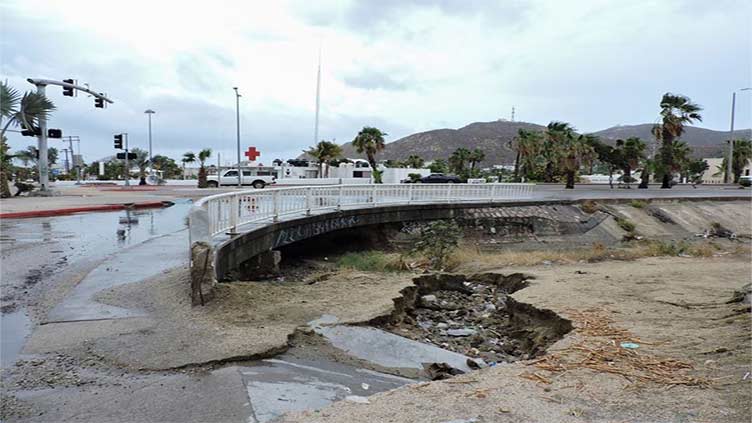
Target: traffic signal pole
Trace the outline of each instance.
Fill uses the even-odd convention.
[[[38,168],[40,187],[40,191],[45,192],[49,191],[49,175],[48,160],[47,127],[46,116],[42,113],[38,118],[40,133],[38,136],[38,149],[39,153],[38,164]],[[37,93],[43,97],[45,96],[46,89],[46,85],[38,84],[37,87]]]
[[[128,155],[129,157],[128,140],[128,134],[124,132],[125,152],[125,186],[129,187],[130,185],[129,180],[130,178],[129,165]]]

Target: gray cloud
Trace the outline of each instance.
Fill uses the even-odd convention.
[[[394,75],[399,75],[401,72],[371,69],[362,69],[362,70],[345,75],[342,78],[343,82],[352,87],[363,89],[372,90],[378,89],[396,91],[403,91],[408,89],[415,88],[415,82],[408,78],[400,78]]]

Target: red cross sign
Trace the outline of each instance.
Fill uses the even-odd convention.
[[[261,153],[257,151],[255,147],[249,147],[249,148],[244,154],[247,158],[248,156],[249,161],[255,161],[261,154]]]

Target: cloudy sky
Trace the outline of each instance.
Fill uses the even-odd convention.
[[[750,86],[752,2],[741,0],[613,0],[525,1],[503,0],[411,0],[167,1],[1,0],[0,5],[0,75],[18,89],[31,89],[25,78],[75,79],[107,94],[116,102],[105,110],[93,108],[93,99],[80,95],[76,98],[63,97],[59,87],[48,87],[48,95],[58,107],[49,126],[63,129],[65,135],[80,135],[85,161],[113,154],[112,133],[129,132],[132,146],[147,147],[147,108],[153,109],[154,152],[178,158],[186,151],[209,147],[222,154],[224,164],[235,156],[235,97],[232,87],[239,86],[241,97],[241,145],[258,147],[262,161],[294,156],[313,142],[317,56],[320,46],[323,59],[320,138],[349,142],[363,125],[376,126],[389,134],[388,142],[416,132],[508,117],[514,105],[517,120],[544,124],[551,120],[569,121],[581,131],[593,131],[619,124],[636,124],[656,121],[659,98],[666,91],[685,94],[704,107],[704,127],[728,131],[732,90]],[[737,127],[752,127],[751,91],[737,96]],[[12,148],[27,146],[34,140],[10,134]]]

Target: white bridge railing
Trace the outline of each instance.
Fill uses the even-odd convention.
[[[310,215],[319,211],[358,208],[386,205],[468,202],[491,202],[524,199],[532,197],[534,184],[495,184],[389,184],[312,186],[274,189],[263,189],[224,193],[203,198],[196,202],[194,208],[206,213],[201,213],[201,220],[207,220],[208,227],[200,231],[204,237],[210,237],[227,231],[236,232],[238,226],[246,224],[266,221],[275,222],[284,217],[295,215]],[[193,233],[193,217],[197,213],[191,213],[191,224]]]

